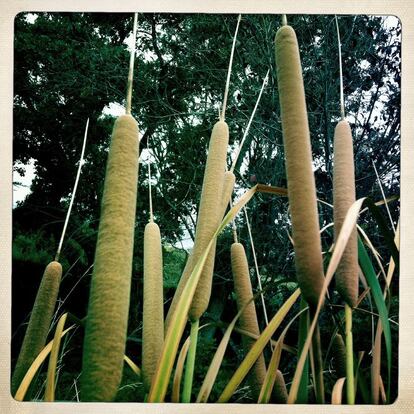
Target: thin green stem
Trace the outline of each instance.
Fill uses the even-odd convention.
[[[134,65],[136,49],[136,39],[137,27],[138,13],[134,13],[133,26],[133,44],[131,49],[129,67],[128,79],[127,84],[126,107],[125,111],[127,115],[131,114],[132,98],[133,75],[134,71]]]
[[[282,17],[282,24],[283,26],[287,25],[287,18],[286,14],[283,14]]]
[[[233,40],[232,47],[231,51],[227,77],[225,89],[223,101],[222,108],[221,112],[219,116],[220,117],[220,121],[225,121],[225,115],[227,103],[231,73],[234,53],[239,26],[241,19],[241,13],[238,17],[236,28]]]
[[[344,119],[345,117],[344,95],[343,88],[343,77],[342,68],[341,47],[341,43],[340,34],[337,15],[335,16],[336,27],[337,31],[338,45],[339,62],[340,76],[340,101],[341,119]]]
[[[268,81],[270,69],[269,69],[266,74],[265,78],[264,78],[260,92],[250,118],[241,141],[238,148],[233,162],[230,171],[234,172],[235,167],[242,148],[248,134],[258,106],[261,99],[262,94],[266,85]]]
[[[190,403],[193,379],[195,360],[197,344],[198,333],[199,323],[199,319],[191,323],[190,340],[190,344],[187,356],[186,363],[184,382],[182,397],[182,403]]]
[[[254,261],[257,278],[259,290],[262,292],[263,290],[261,282],[261,278],[258,265],[255,247],[252,235],[251,228],[246,208],[244,206],[243,208],[245,215],[246,221],[251,247]],[[266,327],[269,323],[268,316],[263,293],[261,293],[261,299]]]
[[[354,405],[355,401],[354,382],[354,371],[353,350],[352,327],[352,308],[346,304],[345,307],[345,315],[346,353],[346,383],[347,401],[349,405]]]
[[[306,404],[308,401],[308,393],[307,389],[309,376],[309,358],[307,358],[302,374],[297,397],[297,403],[302,404]],[[308,330],[309,322],[309,310],[301,314],[299,321],[299,326],[298,349],[298,359],[301,354],[306,338]],[[300,306],[300,310],[304,309],[308,306],[305,300],[301,298]]]
[[[148,184],[149,192],[149,206],[150,212],[149,210],[150,216],[150,222],[153,222],[153,213],[152,194],[151,175],[151,161],[149,157],[148,162],[148,178],[149,186]],[[147,143],[147,148],[149,152],[149,143]]]
[[[57,251],[55,257],[55,261],[59,261],[59,259],[67,227],[75,197],[79,181],[80,175],[84,160],[84,155],[86,144],[87,137],[88,133],[89,119],[88,117],[86,124],[84,135],[83,145],[82,146],[81,155],[78,168],[74,186],[72,193],[70,202],[65,221],[60,240]]]

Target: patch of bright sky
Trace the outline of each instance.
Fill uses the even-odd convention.
[[[30,188],[34,177],[35,177],[35,161],[32,157],[27,164],[19,163],[14,164],[15,168],[20,168],[24,170],[24,175],[22,176],[14,168],[13,173],[13,208],[17,206],[17,203],[24,200],[31,192]]]

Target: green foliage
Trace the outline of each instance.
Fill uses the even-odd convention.
[[[55,252],[53,249],[56,244],[56,241],[52,235],[47,235],[44,231],[38,230],[39,231],[23,234],[16,234],[13,240],[12,251],[12,255],[13,261],[17,261],[31,263],[41,265],[45,265],[52,260]]]
[[[179,249],[172,246],[164,247],[163,253],[164,269],[164,288],[168,289],[177,287],[179,279],[181,276],[188,255],[185,250]]]

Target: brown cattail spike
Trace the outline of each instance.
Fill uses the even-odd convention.
[[[354,166],[353,148],[351,128],[346,120],[342,120],[337,125],[335,129],[334,140],[334,160],[333,183],[334,226],[335,241],[338,236],[347,212],[350,207],[355,201],[355,189]],[[358,293],[358,262],[357,239],[356,227],[350,237],[335,274],[337,289],[346,303],[351,307],[355,307],[357,303]]]
[[[138,124],[131,115],[122,115],[115,121],[108,157],[94,265],[85,333],[81,382],[81,400],[86,401],[112,401],[116,395],[121,379],[126,340],[129,306],[136,205],[138,172]]]
[[[301,65],[296,34],[291,26],[285,25],[277,31],[275,43],[277,74],[286,164],[286,171],[288,182],[288,194],[291,213],[293,238],[294,242],[296,272],[301,292],[310,306],[316,307],[324,281],[316,195],[315,182],[312,167],[312,156]]]
[[[222,200],[228,141],[228,127],[226,123],[222,121],[218,121],[214,127],[211,136],[202,189],[197,221],[194,245],[193,249],[188,259],[172,302],[169,309],[165,323],[165,330],[167,330],[172,316],[185,285],[191,274],[197,261],[203,253],[211,239],[221,220]],[[190,320],[194,320],[198,319],[207,307],[210,299],[212,278],[215,254],[215,245],[213,245],[205,264],[197,287],[189,313]]]
[[[272,393],[272,399],[275,403],[280,404],[287,404],[288,394],[284,378],[282,372],[279,370],[277,370],[274,386]]]
[[[346,377],[346,349],[344,341],[341,335],[337,333],[334,338],[334,341],[332,346],[333,362],[333,366],[335,371],[338,378]]]
[[[158,360],[162,350],[164,339],[163,294],[163,276],[162,253],[160,230],[156,223],[151,222],[146,225],[144,233],[144,284],[143,307],[142,365],[142,374],[144,386],[147,392],[149,391],[152,379],[157,366]]]
[[[243,306],[252,299],[253,295],[248,265],[247,259],[243,245],[239,243],[233,243],[231,246],[231,261],[234,284],[238,310],[242,309]],[[252,300],[246,307],[239,319],[240,328],[258,336],[260,335],[260,331],[254,302]],[[252,376],[253,390],[257,398],[266,375],[266,367],[263,355],[262,353],[253,366]],[[256,341],[254,339],[244,336],[243,339],[245,349],[247,353]]]
[[[45,346],[55,307],[62,275],[62,267],[59,262],[53,261],[46,266],[37,294],[20,352],[14,371],[11,382],[11,391],[14,396],[22,380],[32,363],[43,348]]]

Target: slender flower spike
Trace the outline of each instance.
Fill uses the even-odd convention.
[[[277,31],[275,43],[277,74],[285,154],[285,161],[288,184],[288,195],[291,214],[295,256],[295,263],[298,282],[304,297],[311,307],[316,307],[324,281],[322,258],[315,183],[312,167],[312,158],[304,88],[300,58],[298,44],[295,32],[291,26],[284,25]]]

